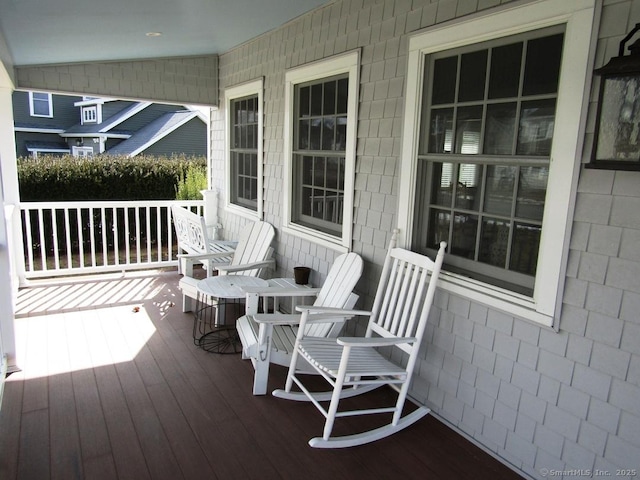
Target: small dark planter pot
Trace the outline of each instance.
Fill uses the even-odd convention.
[[[296,284],[305,285],[309,283],[309,278],[311,270],[309,267],[298,266],[300,267],[294,267],[294,278]]]

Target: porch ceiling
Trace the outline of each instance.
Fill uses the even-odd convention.
[[[0,36],[5,38],[14,66],[169,57],[220,54],[252,38],[277,27],[290,20],[327,2],[326,0],[71,0],[0,0]],[[159,32],[161,36],[146,36],[150,32]]]

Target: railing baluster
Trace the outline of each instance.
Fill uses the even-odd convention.
[[[90,238],[91,260],[91,264],[94,268],[96,265],[96,252],[94,224],[94,208],[90,206],[89,211],[89,220]]]
[[[139,215],[141,211],[137,205],[135,208],[135,216],[136,238],[136,263],[141,263],[141,252],[140,231],[140,219]]]
[[[166,211],[166,221],[168,233],[167,240],[167,248],[168,252],[167,259],[169,262],[173,261],[173,238],[172,231],[173,233],[172,220],[172,215],[171,208],[167,206]]]
[[[38,214],[39,232],[40,250],[41,262],[42,270],[47,271],[46,246],[46,240],[44,231],[43,210],[42,208],[38,208]]]
[[[114,206],[112,210],[113,222],[113,226],[114,248],[114,265],[120,265],[119,252],[119,239],[118,216],[118,208]]]
[[[157,256],[157,261],[160,262],[162,261],[162,231],[161,227],[162,213],[162,207],[158,206],[155,208],[156,212],[156,234]]]
[[[70,229],[69,208],[64,206],[63,211],[64,215],[65,231],[66,248],[67,258],[67,268],[72,268],[72,247],[70,233]]]
[[[151,234],[150,215],[151,211],[148,205],[145,210],[146,212],[145,224],[147,243],[146,241],[147,247],[147,263],[151,263],[152,259],[151,242]]]
[[[100,230],[102,234],[100,236],[102,239],[102,265],[109,265],[109,260],[107,256],[107,230],[105,227],[106,223],[104,215],[104,206],[100,210]]]
[[[53,245],[54,265],[56,270],[60,270],[59,247],[58,239],[57,218],[57,209],[53,208],[50,211],[51,213],[52,235]]]
[[[28,262],[28,266],[27,271],[31,272],[35,270],[34,266],[33,245],[33,241],[31,215],[32,211],[30,210],[24,210],[24,215],[22,218],[23,223],[23,227],[26,231],[26,247]]]
[[[85,268],[84,253],[84,239],[83,230],[82,213],[83,209],[81,207],[77,212],[77,222],[78,238],[79,252],[80,268]]]
[[[129,265],[130,263],[130,221],[129,223],[130,214],[129,207],[125,207],[124,211],[125,233],[125,244],[126,264]]]

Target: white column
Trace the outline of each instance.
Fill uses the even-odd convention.
[[[14,300],[17,292],[19,271],[24,272],[24,260],[20,228],[19,199],[12,101],[13,86],[3,63],[0,62],[0,118],[0,198],[2,202],[0,206],[0,287],[0,344],[0,354],[6,355],[9,371],[16,369],[16,362],[14,320],[15,304]]]
[[[209,228],[209,234],[211,239],[216,240],[218,239],[218,231],[221,227],[218,221],[218,190],[214,188],[209,190],[202,190],[201,193],[203,195],[204,205],[204,214],[205,222]]]

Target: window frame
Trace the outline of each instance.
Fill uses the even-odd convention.
[[[454,93],[456,82],[448,93],[453,98],[433,103],[433,84],[424,85],[421,114],[421,137],[418,144],[418,171],[422,180],[433,180],[431,176],[437,170],[435,164],[452,167],[452,176],[459,170],[480,169],[474,205],[461,205],[458,195],[461,185],[468,186],[465,182],[454,185],[447,204],[433,199],[433,185],[423,181],[417,192],[416,199],[424,213],[414,220],[412,244],[417,250],[435,256],[438,240],[430,248],[422,243],[435,228],[431,223],[430,214],[437,212],[450,215],[450,223],[457,216],[475,218],[475,237],[469,232],[465,233],[466,246],[472,245],[470,253],[481,257],[488,244],[481,239],[485,228],[492,221],[506,223],[508,239],[505,241],[503,263],[514,258],[510,255],[515,251],[518,226],[542,227],[541,209],[540,217],[519,214],[516,207],[518,200],[514,195],[514,188],[521,193],[521,186],[511,188],[511,200],[508,211],[485,209],[491,168],[510,167],[517,171],[517,179],[521,178],[520,173],[530,168],[548,169],[550,161],[549,153],[519,152],[522,111],[526,111],[527,105],[552,102],[554,123],[558,88],[542,93],[525,93],[528,70],[525,65],[529,42],[560,36],[564,37],[564,23],[547,28],[531,30],[513,35],[431,54],[425,60],[425,75],[433,71],[439,61],[446,60],[455,65],[454,72],[458,78],[463,68],[460,64],[468,54],[482,55],[486,68],[481,70],[487,82],[474,99],[460,98],[461,92]],[[454,244],[449,244],[445,267],[477,279],[485,279],[493,285],[508,285],[509,289],[523,293],[533,288],[534,275],[511,268],[505,268],[482,259],[474,260],[457,253],[451,254]],[[509,45],[521,45],[515,78],[520,79],[508,95],[490,96],[490,83],[495,78],[490,76],[491,60],[497,49]],[[512,105],[511,130],[508,143],[510,152],[477,151],[485,147],[490,107]],[[471,109],[480,110],[476,152],[464,152],[464,145],[459,145],[460,118]],[[434,113],[441,115],[449,110],[451,114],[452,128],[455,132],[450,140],[457,151],[448,150],[442,136],[435,149],[430,134]],[[447,234],[456,238],[460,247],[460,233],[451,224]],[[534,248],[537,254],[538,241]]]
[[[264,103],[263,88],[264,82],[263,77],[255,80],[227,88],[224,94],[225,116],[225,160],[226,182],[227,195],[225,197],[225,210],[232,213],[254,220],[262,220],[264,215],[263,196],[264,175],[263,160],[263,150]],[[231,175],[232,171],[231,160],[231,122],[232,118],[231,107],[232,100],[257,95],[258,111],[257,159],[257,209],[253,210],[244,206],[231,202],[232,180]]]
[[[35,92],[29,91],[29,98],[30,116],[34,117],[45,118],[53,118],[53,105],[52,94],[47,92]],[[45,100],[39,99],[34,99],[34,94],[38,94],[47,95],[48,114],[44,115],[35,113],[34,100],[41,102]]]
[[[92,147],[80,146],[72,146],[72,153],[73,157],[82,158],[90,158],[94,156],[95,155],[95,151]]]
[[[98,121],[98,108],[96,104],[92,106],[85,106],[81,108],[81,116],[82,114],[81,124],[85,124],[89,123],[93,124],[102,123]]]
[[[407,89],[402,147],[399,205],[407,205],[407,209],[399,209],[398,226],[404,233],[403,240],[408,246],[413,236],[414,205],[416,192],[417,162],[425,62],[429,54],[470,45],[565,23],[565,32],[553,138],[563,140],[553,142],[552,146],[536,277],[532,296],[524,295],[443,270],[440,282],[441,288],[492,307],[546,326],[557,328],[565,276],[578,173],[581,162],[589,89],[590,73],[593,63],[594,40],[592,33],[595,10],[595,0],[544,0],[521,6],[506,6],[493,12],[447,23],[410,37],[407,66]]]
[[[285,108],[284,143],[285,177],[283,211],[283,231],[290,234],[341,252],[350,251],[352,240],[356,152],[357,118],[359,79],[360,51],[355,50],[288,70],[285,74]],[[330,78],[342,74],[348,74],[348,90],[345,163],[344,193],[341,234],[337,236],[295,222],[292,216],[295,210],[292,204],[294,197],[294,170],[293,166],[294,136],[294,121],[296,117],[293,111],[295,104],[295,89],[296,85]]]

